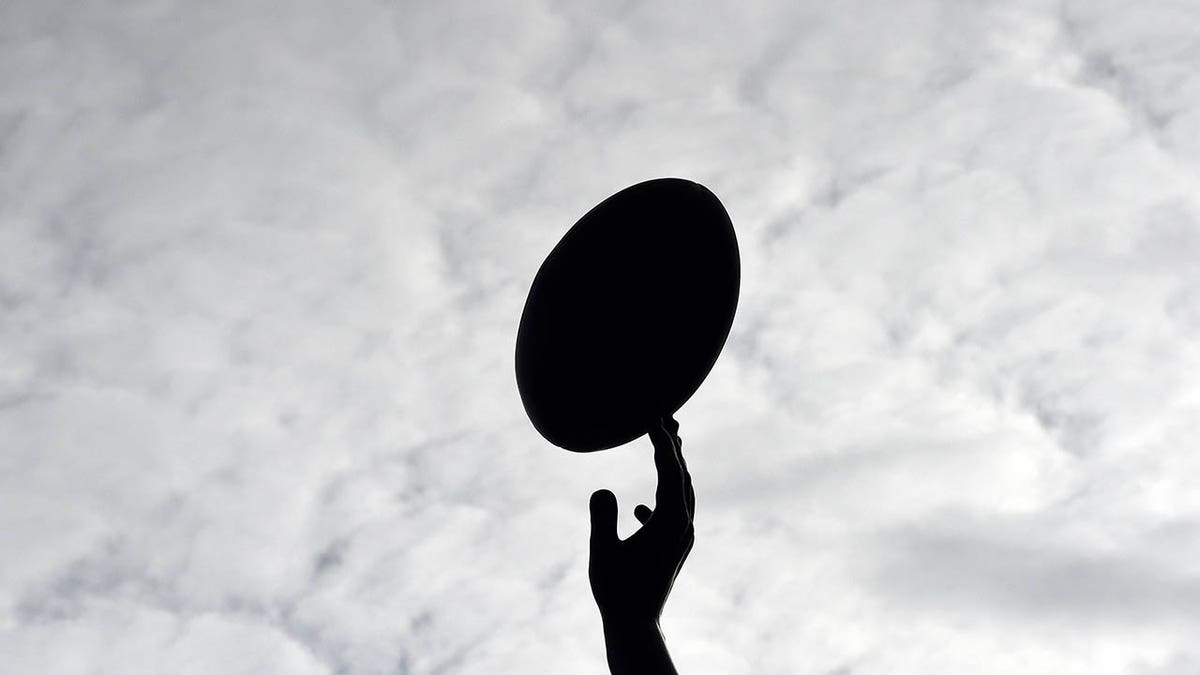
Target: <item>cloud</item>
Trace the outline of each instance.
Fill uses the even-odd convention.
[[[551,449],[524,420],[511,369],[516,326],[532,274],[567,227],[600,199],[640,179],[676,174],[703,182],[724,200],[736,225],[745,270],[738,318],[721,362],[679,415],[699,498],[696,545],[663,622],[682,672],[919,673],[1174,673],[1194,667],[1196,475],[1200,300],[1194,12],[1184,5],[910,2],[895,3],[535,3],[516,6],[281,3],[7,3],[0,11],[0,644],[5,672],[571,673],[603,671],[603,641],[586,582],[587,495],[603,486],[619,495],[624,533],[655,484],[646,443],[584,457]]]
[[[970,522],[921,528],[914,527],[895,530],[886,549],[878,552],[882,562],[876,579],[886,594],[946,609],[1009,613],[1026,622],[1060,623],[1064,620],[1081,625],[1126,626],[1143,630],[1157,625],[1178,626],[1193,623],[1197,618],[1192,611],[1200,585],[1188,563],[1188,545],[1141,536],[1130,541],[1097,542],[1068,531],[1047,531],[1043,522]],[[1194,532],[1195,524],[1172,527],[1176,535]]]

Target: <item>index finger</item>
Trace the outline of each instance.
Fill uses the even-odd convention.
[[[685,473],[681,463],[679,452],[672,434],[665,429],[661,419],[649,434],[654,446],[654,456],[658,477],[656,496],[655,514],[682,524],[686,518],[686,502]]]

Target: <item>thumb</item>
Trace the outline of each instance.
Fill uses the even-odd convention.
[[[593,554],[600,550],[613,546],[617,541],[617,517],[618,509],[616,499],[612,492],[606,489],[602,489],[593,493],[590,502],[591,524],[591,546]]]

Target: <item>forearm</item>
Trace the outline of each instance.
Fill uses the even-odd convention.
[[[633,625],[621,622],[612,622],[605,620],[604,631],[608,663],[612,675],[678,675],[672,663],[660,630],[657,624]]]

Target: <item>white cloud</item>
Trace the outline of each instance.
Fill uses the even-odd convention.
[[[744,288],[731,343],[704,387],[679,415],[698,494],[698,540],[663,622],[683,673],[1175,673],[1195,670],[1198,459],[1200,268],[1195,10],[1184,4],[909,1],[898,3],[536,3],[517,6],[138,2],[103,5],[13,1],[0,8],[0,643],[3,672],[602,673],[603,644],[586,580],[587,496],[601,486],[617,492],[628,532],[633,505],[652,496],[654,475],[645,444],[584,457],[550,448],[523,419],[510,356],[525,292],[540,261],[575,218],[616,189],[649,177],[680,174],[708,184],[729,206],[743,251]]]

